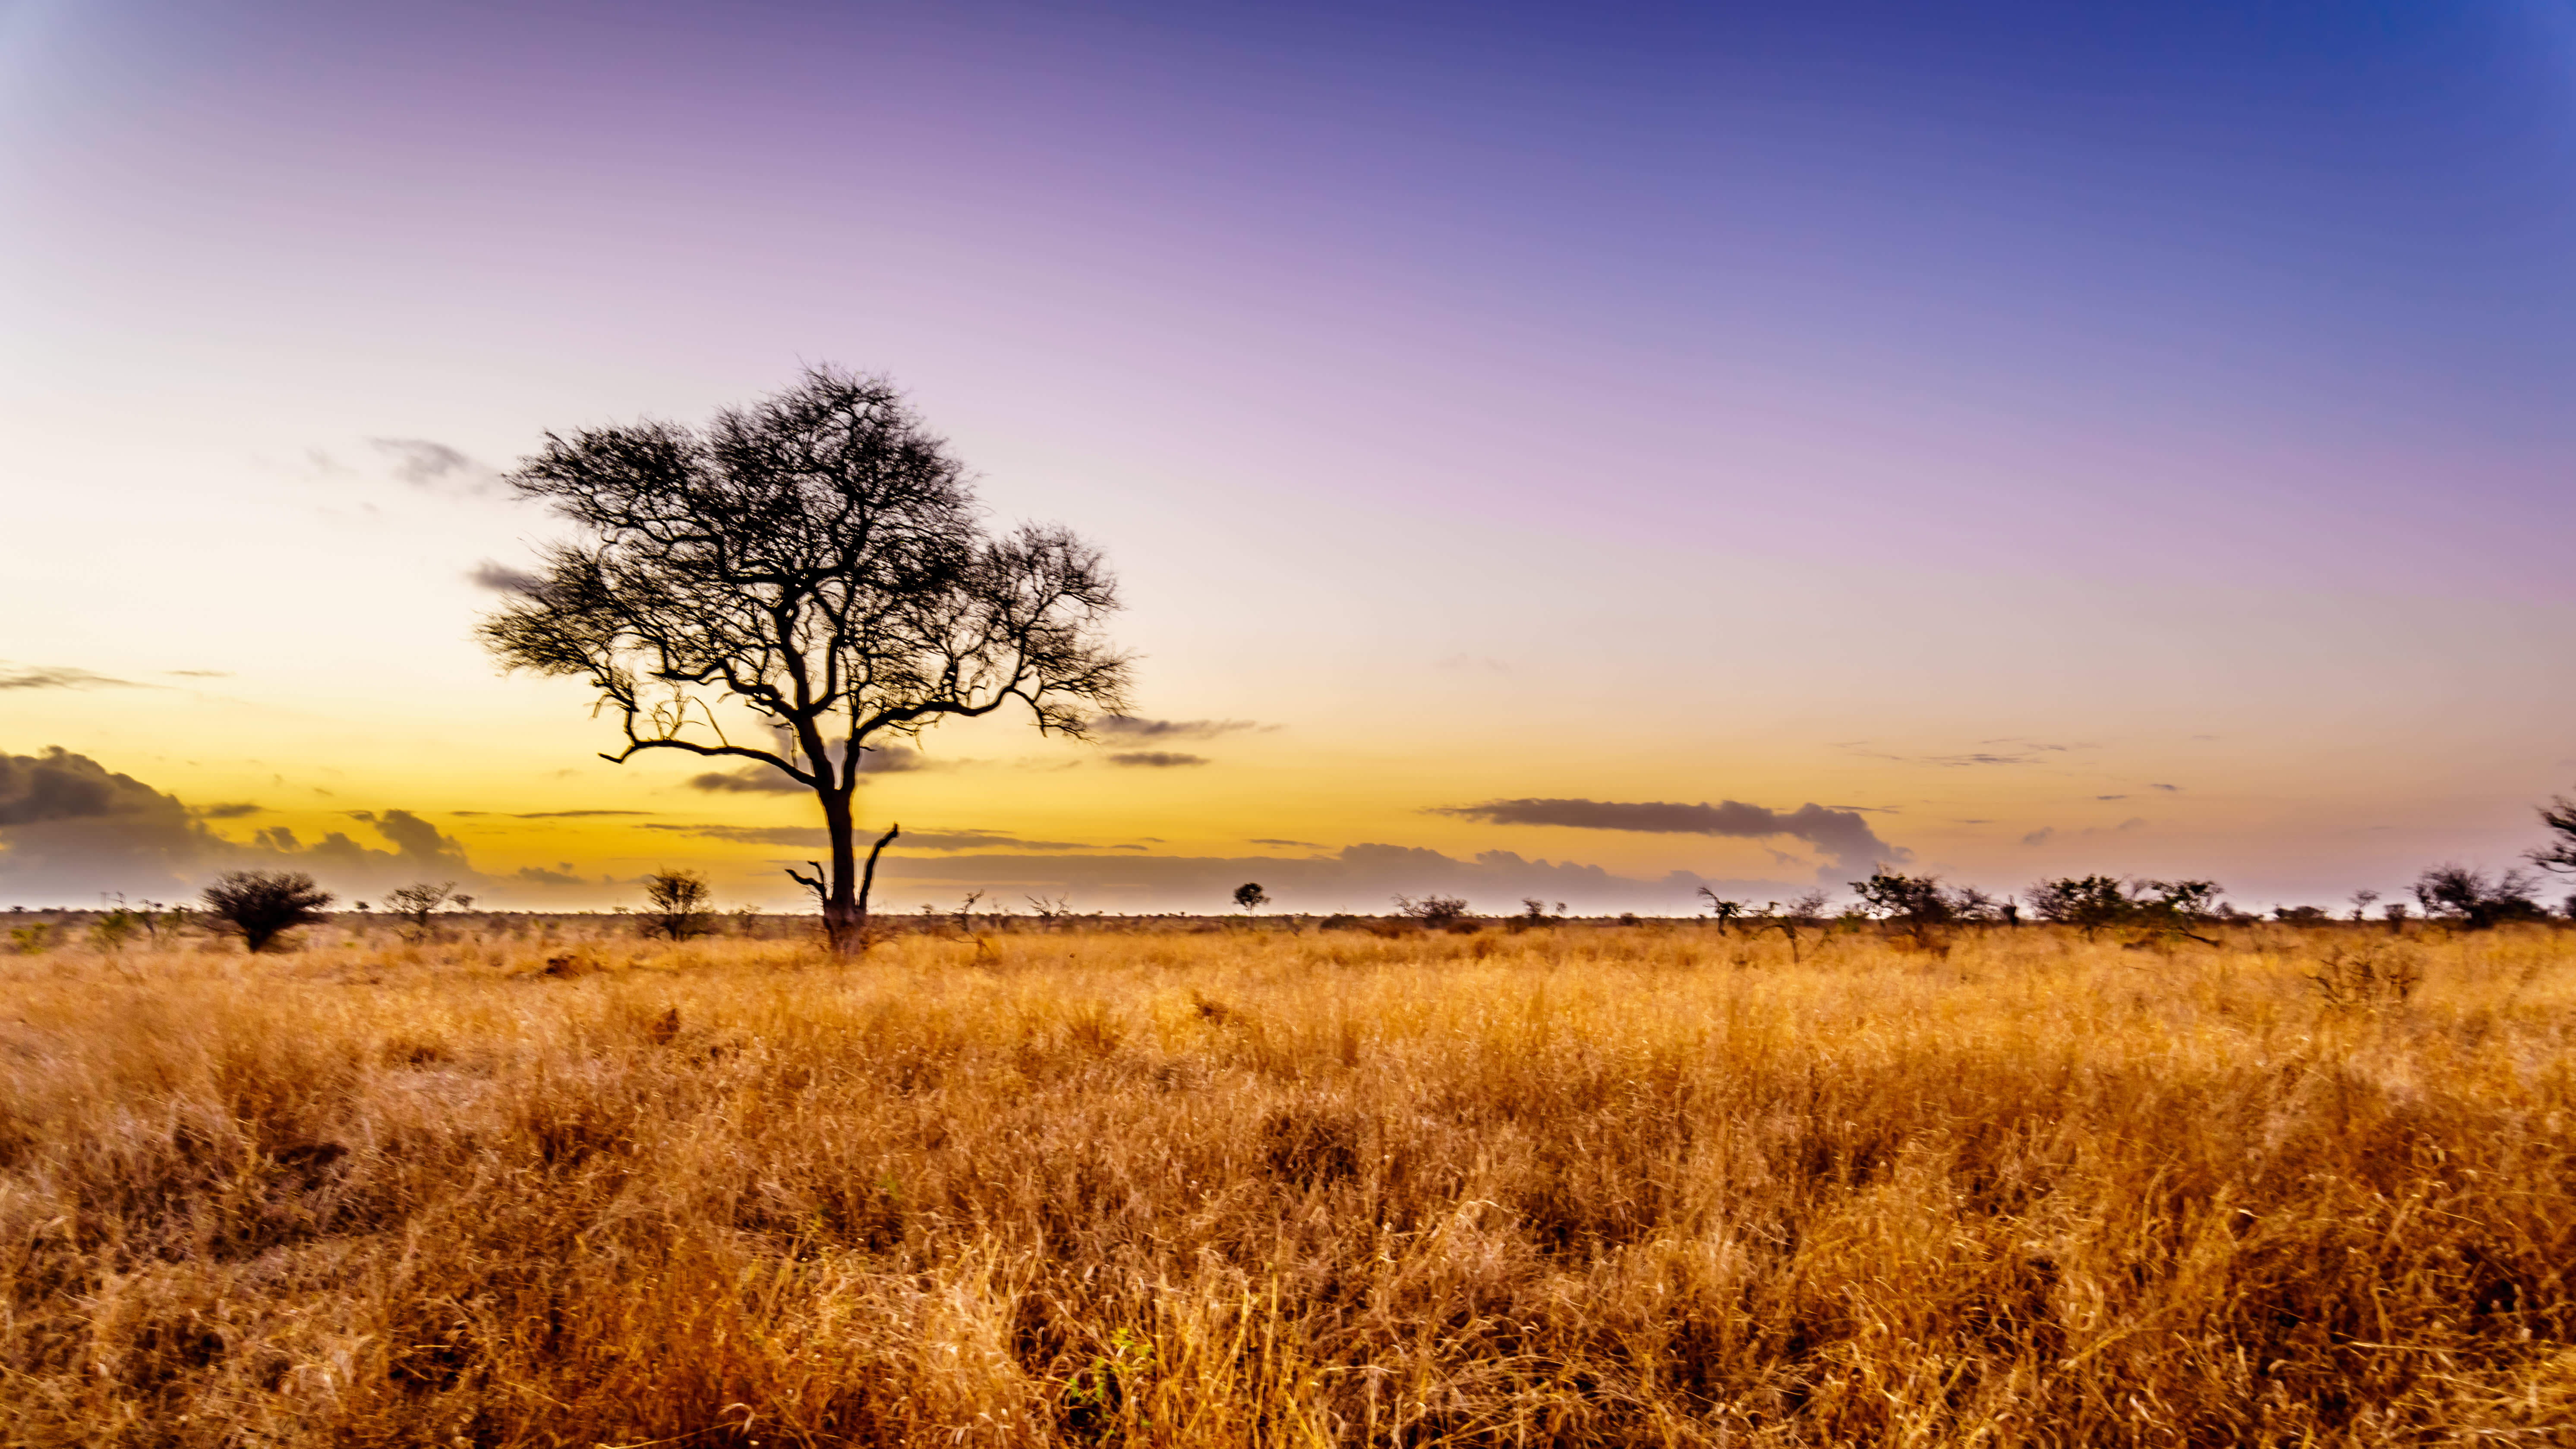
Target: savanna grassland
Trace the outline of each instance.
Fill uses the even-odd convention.
[[[320,926],[293,953],[252,958],[223,943],[0,956],[0,1440],[13,1445],[2095,1444],[2570,1443],[2576,1425],[2576,933],[2263,926],[2146,950],[2050,928],[1972,930],[1924,945],[1867,931],[1802,942],[1651,923],[1391,935],[1256,928],[903,935],[842,966],[803,942],[722,938],[678,944],[490,930],[417,943]]]

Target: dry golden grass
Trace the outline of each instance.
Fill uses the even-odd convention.
[[[0,1429],[8,1444],[2262,1444],[2576,1441],[2575,936],[2531,928],[2444,939],[2265,928],[2165,955],[2038,929],[1964,936],[1938,952],[1847,934],[1793,967],[1780,943],[1656,925],[1397,937],[1260,932],[902,937],[851,968],[785,943],[347,942],[256,960],[214,949],[0,957]],[[2336,1007],[2307,978],[2363,949],[2422,969],[2411,1000]]]

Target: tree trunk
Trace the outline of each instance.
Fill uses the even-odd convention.
[[[850,798],[837,792],[825,792],[822,797],[830,855],[828,880],[829,890],[823,904],[824,927],[830,951],[838,957],[853,957],[864,949],[865,915],[857,897],[856,860],[853,817]]]

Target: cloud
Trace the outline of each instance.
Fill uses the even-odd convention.
[[[2180,792],[2182,787],[2176,785],[2163,783],[2151,783],[2149,788],[2166,792]]]
[[[1115,741],[1161,741],[1200,740],[1236,732],[1272,730],[1278,726],[1263,726],[1249,720],[1203,720],[1181,721],[1150,719],[1118,714],[1097,716],[1089,722],[1089,729],[1099,737]]]
[[[498,473],[448,445],[425,439],[377,438],[369,440],[372,446],[391,457],[394,476],[402,482],[427,491],[458,497],[498,496],[507,490]]]
[[[806,794],[810,789],[771,766],[754,761],[732,771],[712,771],[694,775],[686,782],[691,788],[713,793]],[[899,744],[864,748],[859,771],[862,776],[912,772],[936,768],[919,750]]]
[[[546,581],[540,576],[487,559],[478,561],[465,575],[469,582],[488,591],[501,594],[534,597],[541,593]]]
[[[1715,805],[1662,802],[1623,803],[1575,799],[1491,800],[1479,805],[1436,808],[1429,812],[1501,825],[1539,825],[1652,833],[1670,833],[1760,839],[1785,836],[1802,840],[1831,858],[1819,871],[1820,881],[1875,862],[1904,862],[1912,853],[1878,838],[1860,813],[1809,803],[1785,812],[1732,800]]]
[[[266,807],[250,802],[231,802],[198,807],[194,812],[199,818],[213,820],[240,818],[263,812]]]
[[[685,834],[737,843],[808,847],[819,848],[829,845],[829,837],[822,827],[765,827],[712,824],[693,825],[653,823],[638,828]]]
[[[2150,822],[2142,817],[2131,817],[2112,827],[2092,827],[2074,833],[2076,838],[2092,837],[2108,834],[2129,832],[2147,828]],[[2043,827],[2023,835],[2022,842],[2025,846],[2039,846],[2067,835],[2055,827]]]
[[[647,816],[658,812],[628,809],[576,809],[570,810],[516,813],[506,816],[513,819],[543,819]],[[470,812],[451,812],[458,814],[465,814]]]
[[[184,669],[163,671],[170,676],[193,678],[232,678],[234,672],[223,670]]]
[[[532,812],[497,812],[478,810],[453,810],[444,813],[457,818],[497,818],[526,820],[597,817],[628,817],[652,815],[660,812],[628,809],[577,809],[571,810]]]
[[[2109,794],[2092,797],[2097,801],[2113,801],[2124,800],[2129,797],[2124,794]]]
[[[947,852],[983,849],[1000,849],[1030,851],[1086,850],[1094,848],[1086,843],[1021,839],[1010,833],[976,829],[949,831],[906,831],[889,848],[890,852],[908,849]]]
[[[220,806],[194,812],[176,798],[80,755],[55,747],[29,757],[0,753],[0,900],[31,904],[82,902],[119,890],[138,897],[185,898],[218,872],[236,869],[294,869],[308,871],[333,891],[354,894],[423,879],[485,884],[458,843],[409,810],[350,811],[390,848],[371,847],[338,830],[308,845],[285,826],[270,827],[242,842],[214,833],[204,821],[250,813],[256,806]]]
[[[1253,844],[1287,848],[1325,849],[1326,847],[1318,843],[1287,839],[1273,838],[1256,838],[1249,842]]]
[[[707,772],[692,776],[686,783],[692,788],[707,792],[800,794],[808,792],[808,787],[770,766],[754,763],[733,771]]]
[[[0,670],[0,690],[16,689],[157,688],[164,687],[100,675],[82,668],[63,666],[30,666],[15,670]]]
[[[905,831],[889,848],[889,854],[909,850],[940,852],[972,850],[1086,850],[1094,848],[1084,842],[1023,840],[1008,832],[978,829]],[[640,828],[692,835],[735,843],[821,848],[830,842],[822,827],[772,827],[713,824],[649,824]],[[875,835],[862,830],[861,845],[871,844]]]
[[[16,827],[101,817],[124,811],[159,809],[164,802],[177,809],[177,802],[126,775],[109,772],[95,761],[51,746],[39,756],[0,755],[0,827]]]
[[[2067,752],[2078,747],[2061,744],[1999,739],[1977,742],[1982,746],[2004,745],[2011,748],[2002,751],[1983,749],[1944,755],[1905,755],[1870,749],[1859,742],[1842,743],[1839,748],[1871,758],[1949,768],[2043,764],[2046,755]]]
[[[1197,766],[1212,763],[1207,758],[1192,754],[1162,751],[1141,751],[1110,754],[1109,759],[1113,765],[1128,767],[1166,768]]]
[[[560,869],[550,870],[540,866],[526,866],[513,873],[508,879],[535,886],[581,886],[590,884],[585,878],[575,873],[571,862],[559,862]]]

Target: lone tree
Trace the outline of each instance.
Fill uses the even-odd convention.
[[[675,941],[706,933],[710,922],[708,907],[712,900],[711,887],[703,874],[691,870],[663,868],[643,878],[649,909],[646,916],[646,934],[658,932]]]
[[[225,928],[242,936],[248,952],[261,952],[286,931],[322,920],[321,912],[335,897],[319,889],[309,873],[251,871],[224,873],[202,891],[207,913]]]
[[[1099,622],[1118,605],[1115,582],[1096,549],[1060,526],[1027,524],[988,532],[960,465],[886,381],[821,367],[751,408],[720,411],[703,433],[660,421],[554,436],[508,480],[523,497],[550,503],[580,534],[549,549],[542,576],[480,625],[480,638],[506,667],[585,679],[622,723],[625,741],[612,763],[658,748],[767,765],[815,794],[824,820],[830,865],[788,874],[815,892],[833,951],[853,955],[865,942],[866,899],[858,869],[853,798],[866,751],[885,739],[909,739],[942,720],[1026,706],[1040,731],[1084,738],[1090,717],[1124,711],[1130,661],[1101,638]]]
[[[452,904],[461,909],[469,905],[472,897],[455,895],[455,881],[440,883],[422,882],[386,891],[381,899],[385,909],[402,920],[407,931],[416,937],[425,938],[431,929],[432,916],[443,907]]]
[[[2535,898],[2539,881],[2526,872],[2509,869],[2492,878],[2482,871],[2447,863],[2422,872],[2410,890],[2427,917],[2448,921],[2471,930],[2486,930],[2507,922],[2544,920],[2546,913]]]
[[[1269,898],[1261,885],[1257,883],[1246,883],[1236,888],[1232,895],[1233,903],[1249,915],[1268,903]]]

